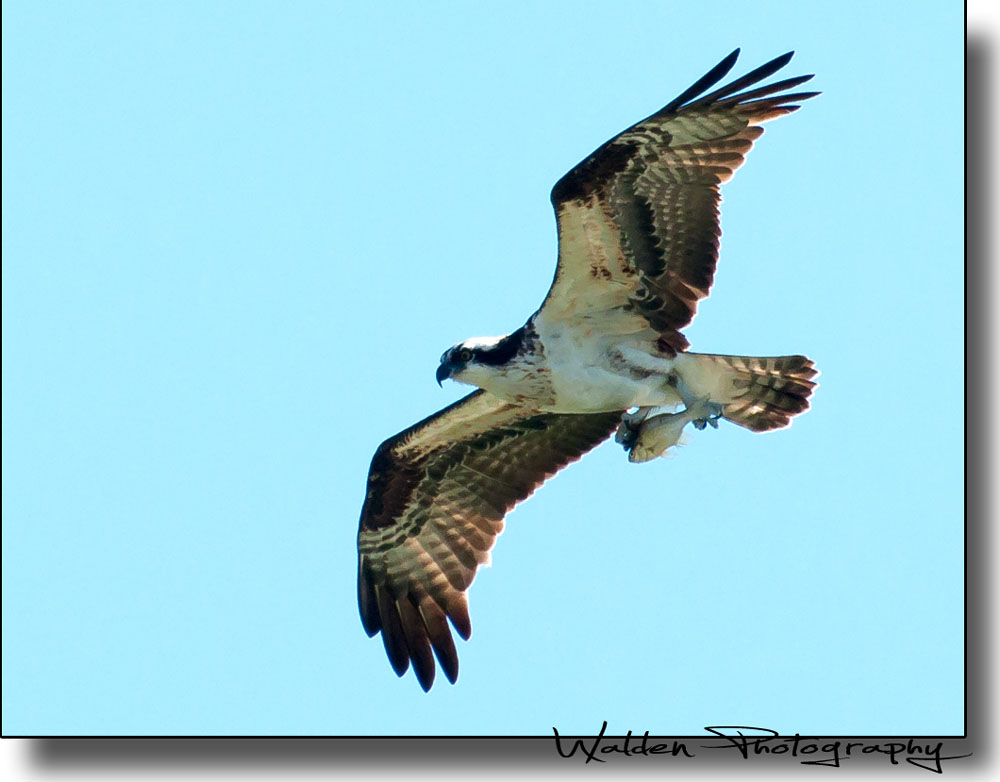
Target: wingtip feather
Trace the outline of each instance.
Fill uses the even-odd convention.
[[[725,77],[735,65],[741,50],[737,48],[688,88],[666,106],[659,113],[669,113],[675,111],[689,101],[693,99]]]
[[[464,640],[469,640],[472,630],[471,625],[471,621],[469,617],[467,601],[464,593],[459,593],[454,600],[452,600],[448,608],[448,616],[454,628]]]
[[[358,588],[358,599],[359,611],[363,627],[369,638],[373,637],[381,628],[377,598],[373,590],[371,581],[366,571],[362,561],[359,565]]]
[[[381,620],[383,644],[391,665],[397,676],[401,677],[409,670],[410,658],[403,628],[392,599],[385,589],[376,584],[374,589],[378,602]]]
[[[431,599],[426,599],[419,604],[418,609],[422,618],[435,655],[448,681],[454,684],[457,679],[459,666],[458,656],[445,614],[437,603]]]

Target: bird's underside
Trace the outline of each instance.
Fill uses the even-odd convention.
[[[562,178],[551,191],[558,224],[559,256],[555,277],[545,301],[520,329],[505,337],[467,340],[444,353],[436,376],[479,387],[473,393],[384,442],[373,457],[359,531],[359,610],[369,636],[381,632],[390,663],[400,676],[412,665],[422,687],[429,690],[435,675],[435,657],[451,683],[458,677],[458,659],[448,622],[466,640],[471,633],[466,594],[479,566],[486,563],[507,512],[548,478],[613,434],[634,462],[650,461],[676,444],[688,423],[699,430],[725,419],[755,432],[781,428],[808,408],[816,371],[806,356],[753,357],[692,353],[683,333],[714,280],[719,243],[719,186],[730,178],[762,132],[761,123],[798,109],[796,103],[818,93],[790,91],[812,76],[797,77],[759,86],[792,58],[786,54],[723,87],[710,91],[735,64],[738,49],[667,106],[604,144]]]

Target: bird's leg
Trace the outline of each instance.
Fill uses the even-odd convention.
[[[675,388],[685,406],[685,413],[691,413],[690,419],[696,429],[703,430],[709,424],[714,428],[718,428],[718,420],[723,414],[723,406],[711,401],[708,396],[698,397],[680,376],[674,371],[668,376],[668,384]]]

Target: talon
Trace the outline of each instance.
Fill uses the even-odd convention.
[[[628,422],[623,420],[616,431],[615,438],[615,442],[623,446],[624,450],[629,450],[638,438],[641,425]]]
[[[615,438],[615,442],[623,446],[626,451],[630,450],[638,439],[644,422],[654,408],[651,407],[640,407],[634,412],[626,412],[622,414],[621,422],[616,432]]]
[[[691,421],[697,430],[704,430],[709,423],[713,428],[718,429],[718,419],[723,415],[723,409],[721,405],[710,401],[708,397],[706,397],[693,402],[686,410],[692,416]]]
[[[639,432],[639,426],[634,427],[623,421],[620,425],[615,436],[615,442],[623,446],[624,450],[630,450],[638,438]]]

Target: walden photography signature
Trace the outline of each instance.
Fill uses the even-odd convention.
[[[718,741],[708,744],[695,743],[699,739],[682,741],[678,739],[651,738],[648,731],[637,737],[629,730],[625,736],[606,737],[608,722],[604,721],[598,735],[588,738],[565,738],[553,727],[557,753],[564,758],[576,757],[586,762],[605,762],[614,755],[628,757],[658,755],[679,758],[692,758],[723,750],[747,761],[762,757],[785,756],[802,764],[840,768],[844,760],[861,757],[884,757],[892,766],[905,762],[935,773],[943,773],[943,764],[948,761],[969,757],[972,753],[957,755],[943,755],[943,742],[924,739],[901,739],[884,741],[873,738],[856,740],[782,735],[772,729],[749,726],[709,726],[704,730]]]

